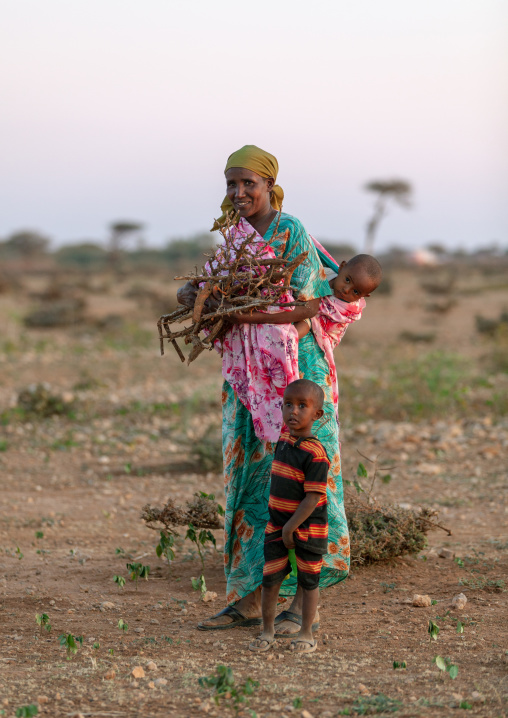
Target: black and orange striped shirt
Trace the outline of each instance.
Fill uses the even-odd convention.
[[[313,436],[304,438],[291,436],[286,426],[284,425],[277,445],[272,466],[269,505],[269,520],[265,532],[265,542],[282,539],[282,528],[304,498],[307,492],[317,492],[322,495],[313,512],[294,532],[294,542],[318,554],[325,554],[327,550],[328,527],[327,514],[327,477],[330,463],[325,449],[319,440]]]

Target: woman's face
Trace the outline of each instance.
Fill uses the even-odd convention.
[[[234,207],[241,217],[248,218],[254,215],[262,215],[271,210],[270,201],[270,193],[274,185],[274,178],[264,178],[252,171],[247,169],[234,167],[229,169],[226,173],[227,195]]]

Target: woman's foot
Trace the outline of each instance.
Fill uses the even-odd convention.
[[[218,614],[200,622],[198,626],[201,630],[218,630],[232,624],[245,625],[242,620],[249,621],[258,619],[261,624],[261,586],[255,591],[240,599],[232,608],[236,609],[230,613],[219,612]],[[250,623],[250,625],[256,625],[256,623]]]

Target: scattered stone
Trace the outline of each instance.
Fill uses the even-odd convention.
[[[43,705],[49,703],[49,699],[48,697],[44,695],[41,695],[37,697],[37,702],[39,705]]]
[[[168,682],[167,679],[163,678],[159,678],[154,681],[156,687],[166,686]]]
[[[50,605],[53,606],[55,605],[55,600],[51,599],[49,602]]]
[[[203,596],[203,601],[206,602],[210,602],[214,601],[217,597],[217,593],[212,591],[206,591]]]
[[[364,684],[360,683],[358,685],[358,689],[361,694],[364,695],[370,695],[370,691],[368,689]]]
[[[116,671],[112,669],[110,669],[105,673],[104,678],[106,680],[111,680],[115,679],[116,675]]]
[[[184,607],[184,608],[181,609],[181,614],[186,615],[187,615],[188,611],[188,609]]]
[[[58,691],[55,696],[55,698],[57,701],[61,700],[61,695]]]
[[[314,718],[313,714],[311,714],[308,710],[304,709],[301,713],[301,718]]]
[[[452,698],[459,703],[463,701],[463,695],[459,693],[452,693]]]
[[[137,634],[143,633],[145,629],[142,627],[136,627],[134,630],[134,632],[139,633]]]
[[[149,661],[146,665],[146,669],[149,671],[153,671],[157,670],[157,666],[155,662],[153,661]]]
[[[137,667],[134,667],[131,673],[132,676],[137,679],[138,678],[143,678],[145,677],[145,673],[144,669],[140,666],[135,666]]]
[[[105,601],[100,604],[100,610],[104,612],[104,611],[115,608],[115,604],[109,601]]]
[[[452,560],[454,559],[455,555],[455,553],[451,550],[443,547],[439,550],[438,555],[441,558]]]
[[[153,681],[149,681],[148,684],[148,688],[153,689],[155,688],[155,683]]]
[[[454,609],[459,610],[463,610],[465,607],[467,603],[467,597],[463,594],[465,593],[461,593],[459,594],[458,594],[452,598],[452,602],[451,604]]]
[[[415,607],[428,607],[432,605],[431,599],[429,595],[424,595],[414,594],[412,601],[412,605]]]
[[[155,625],[159,625],[160,622],[156,619],[151,619],[150,622],[150,624]]]
[[[485,701],[485,696],[479,692],[477,691],[473,691],[471,695],[471,699],[475,702],[480,703],[484,703]]]

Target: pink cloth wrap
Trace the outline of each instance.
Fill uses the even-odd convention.
[[[338,384],[333,350],[340,342],[344,335],[349,324],[360,319],[366,303],[364,297],[349,304],[332,295],[321,298],[318,314],[311,319],[312,330],[318,344],[323,351],[329,367],[332,384],[333,399],[336,411],[338,415]]]

